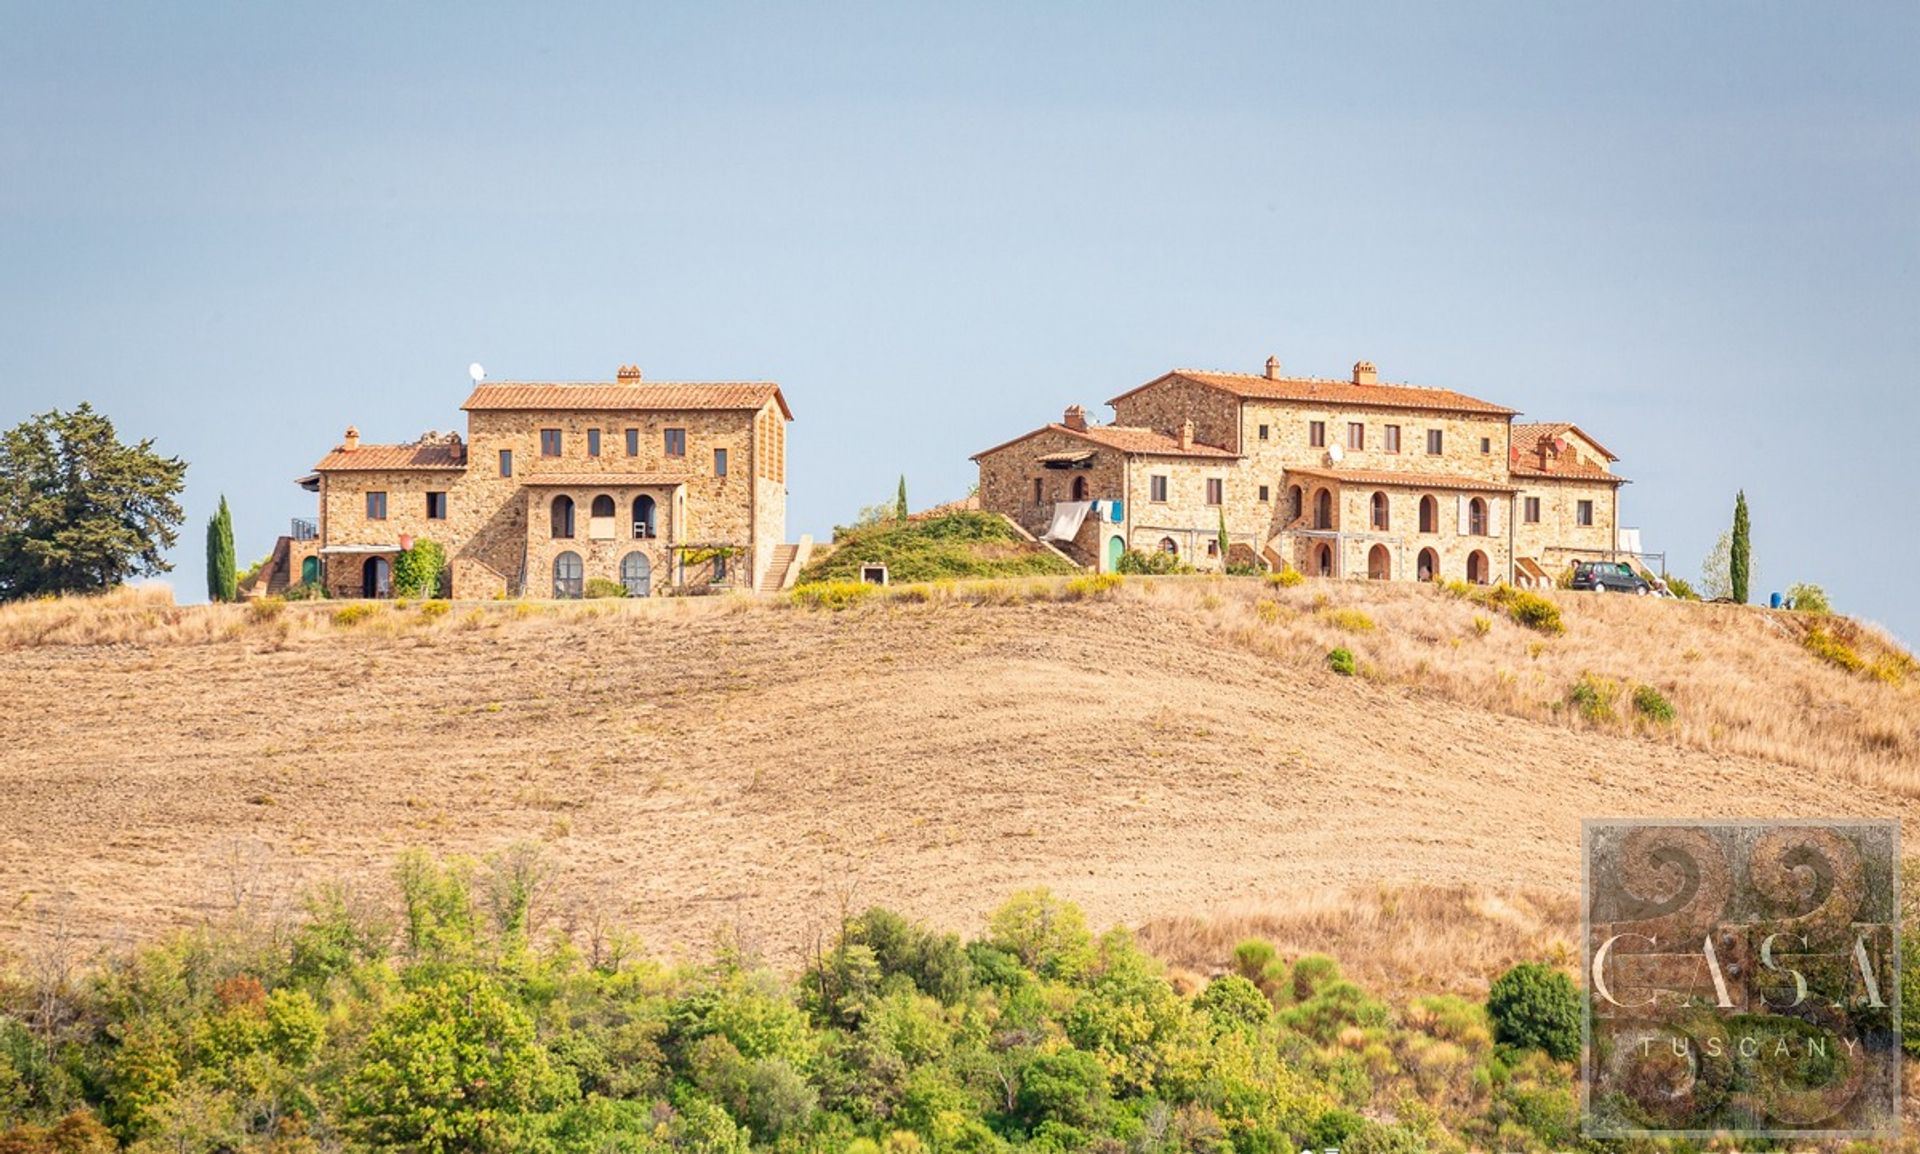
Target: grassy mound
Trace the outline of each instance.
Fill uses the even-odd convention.
[[[850,531],[840,538],[832,552],[806,567],[800,579],[806,583],[857,580],[863,564],[886,564],[892,582],[913,582],[960,578],[1066,575],[1079,570],[1048,549],[1023,537],[1001,516],[977,511],[959,511],[923,520],[888,521]]]

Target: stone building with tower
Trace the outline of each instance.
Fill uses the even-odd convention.
[[[1295,568],[1312,575],[1546,585],[1573,560],[1626,557],[1619,525],[1619,488],[1626,480],[1611,470],[1616,458],[1576,425],[1515,423],[1516,410],[1453,390],[1382,382],[1373,364],[1361,361],[1346,380],[1290,376],[1271,358],[1260,375],[1176,369],[1111,399],[1115,422],[1095,425],[1078,405],[1053,422],[975,455],[982,508],[1005,514],[1091,569],[1112,570],[1127,550],[1168,552],[1203,570],[1234,565]]]
[[[414,541],[431,538],[449,560],[442,593],[459,598],[579,596],[594,579],[619,583],[629,595],[780,587],[791,580],[800,548],[786,544],[786,425],[793,417],[779,386],[770,382],[646,382],[637,367],[625,366],[610,383],[477,382],[465,401],[467,432],[429,433],[407,443],[367,443],[354,426],[298,483],[318,495],[318,518],[298,525],[274,552],[282,584],[313,579],[337,597],[390,596],[394,559]]]

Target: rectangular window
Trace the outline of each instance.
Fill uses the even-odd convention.
[[[1260,485],[1258,488],[1258,500],[1264,504],[1270,500],[1270,490],[1268,485]]]
[[[627,428],[625,432],[625,448],[627,457],[637,457],[639,452],[639,436],[640,430],[636,428]]]
[[[1265,424],[1258,425],[1258,439],[1263,442],[1269,440],[1269,426]]]
[[[679,428],[669,428],[664,431],[664,445],[665,455],[669,457],[686,457],[686,430]]]
[[[1590,500],[1582,500],[1577,503],[1577,523],[1581,526],[1591,527],[1594,522],[1594,503]]]
[[[1036,477],[1032,483],[1032,498],[1033,502],[1036,506],[1043,503],[1043,479]]]
[[[728,472],[728,451],[724,448],[715,448],[714,453],[714,471],[716,476],[725,477]]]
[[[1491,443],[1490,438],[1483,437],[1480,442],[1480,452],[1484,455],[1490,454],[1491,450]]]
[[[383,491],[368,491],[366,495],[366,515],[369,520],[385,520],[387,516],[387,493]]]
[[[599,457],[601,450],[601,430],[596,428],[587,430],[587,455],[591,457]]]
[[[1540,522],[1541,500],[1537,497],[1526,497],[1524,504],[1524,518],[1527,524],[1536,524]]]
[[[1351,450],[1364,450],[1366,441],[1365,436],[1365,423],[1349,422],[1347,432],[1347,448]]]
[[[1426,450],[1429,455],[1443,455],[1443,430],[1433,429],[1427,431],[1427,446]]]
[[[562,431],[557,428],[545,428],[540,431],[541,455],[548,457],[557,457],[562,455]]]
[[[728,566],[728,558],[723,554],[714,556],[712,564],[712,583],[722,583],[727,580]]]
[[[513,463],[512,450],[502,448],[499,452],[499,473],[501,477],[511,477],[513,473]]]
[[[1326,426],[1324,421],[1312,421],[1310,425],[1310,447],[1324,447],[1326,443]]]
[[[1397,425],[1387,425],[1384,429],[1384,448],[1387,453],[1400,453],[1401,441],[1401,427]]]
[[[1150,476],[1150,500],[1157,503],[1165,503],[1168,499],[1168,478],[1163,475]]]
[[[1221,505],[1223,501],[1224,480],[1218,478],[1208,478],[1206,484],[1206,497],[1208,505]]]
[[[443,492],[431,492],[426,493],[427,518],[431,520],[445,520],[447,516],[447,494]]]

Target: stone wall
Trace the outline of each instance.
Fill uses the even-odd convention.
[[[1177,438],[1187,420],[1194,421],[1195,442],[1239,452],[1240,444],[1239,398],[1220,390],[1180,379],[1161,382],[1113,402],[1117,425],[1151,428]]]
[[[1523,513],[1516,525],[1516,555],[1538,559],[1550,573],[1576,559],[1602,559],[1617,547],[1618,483],[1585,479],[1555,479],[1520,477],[1515,480],[1523,486],[1518,506]],[[1524,519],[1525,498],[1539,498],[1541,514],[1539,522],[1531,524]],[[1593,502],[1593,525],[1581,526],[1578,522],[1578,503],[1584,500]]]
[[[1111,499],[1128,500],[1126,455],[1049,427],[1023,439],[978,455],[980,508],[1005,515],[1038,537],[1050,526],[1055,503],[1072,500],[1074,478],[1085,478],[1087,500]],[[1040,465],[1036,459],[1047,454],[1093,452],[1089,468],[1050,469]],[[1040,481],[1041,497],[1035,501],[1033,482]]]
[[[1277,479],[1284,467],[1327,467],[1329,446],[1339,445],[1342,453],[1339,469],[1440,474],[1503,483],[1507,481],[1510,441],[1510,418],[1419,410],[1342,408],[1291,402],[1247,400],[1241,419],[1243,454],[1253,472]],[[1365,449],[1348,450],[1348,423],[1361,423],[1365,428]],[[1427,432],[1433,428],[1442,431],[1443,452],[1436,456],[1426,452]],[[1311,445],[1311,424],[1316,420],[1325,424],[1327,447]],[[1390,425],[1400,428],[1400,451],[1386,450],[1386,431]],[[1266,425],[1268,434],[1263,440],[1258,433]]]

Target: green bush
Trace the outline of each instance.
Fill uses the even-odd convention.
[[[1650,685],[1642,684],[1636,687],[1632,696],[1632,702],[1636,714],[1650,721],[1660,724],[1671,724],[1676,718],[1676,711],[1666,697],[1656,688]]]
[[[1326,663],[1329,669],[1338,674],[1345,676],[1353,676],[1356,671],[1356,661],[1352,652],[1344,647],[1336,647],[1328,652],[1326,656]]]
[[[1238,974],[1227,974],[1214,979],[1195,999],[1195,1008],[1207,1012],[1216,1029],[1258,1027],[1267,1023],[1272,1018],[1272,1008],[1266,996],[1252,981]]]
[[[1542,1050],[1557,1061],[1573,1061],[1579,1057],[1581,1038],[1581,1002],[1574,985],[1564,974],[1540,963],[1521,962],[1495,980],[1490,990],[1487,1005],[1498,1042],[1523,1048]]]
[[[863,565],[886,564],[891,582],[901,584],[963,578],[1076,575],[1081,571],[1057,553],[1021,535],[1004,517],[980,511],[962,511],[916,520],[887,519],[845,531],[837,537],[834,549],[802,570],[801,583],[857,581]]]
[[[1565,632],[1559,607],[1554,601],[1535,592],[1501,586],[1508,591],[1496,599],[1503,603],[1508,614],[1515,622],[1544,634],[1557,635]]]
[[[1813,614],[1823,615],[1832,613],[1831,604],[1824,590],[1820,585],[1808,583],[1795,583],[1786,590],[1785,596],[1794,610]]]
[[[1701,599],[1693,584],[1677,574],[1668,574],[1664,579],[1669,590],[1678,598],[1686,600],[1697,601]]]
[[[1147,552],[1131,549],[1124,552],[1116,565],[1117,573],[1134,575],[1172,575],[1194,573],[1193,568],[1181,560],[1176,554],[1158,550]]]
[[[882,591],[880,586],[859,581],[837,580],[805,583],[795,586],[789,595],[795,604],[808,608],[838,611],[853,607],[874,597]]]
[[[438,543],[425,538],[415,540],[411,548],[401,551],[394,560],[392,574],[393,589],[396,596],[425,598],[434,596],[439,592],[442,575],[446,565],[444,550]]]
[[[584,586],[584,597],[590,599],[623,598],[627,596],[626,586],[622,582],[600,577],[587,579]]]
[[[1586,674],[1569,689],[1568,700],[1581,717],[1591,722],[1600,723],[1613,720],[1615,716],[1614,703],[1619,693],[1619,686],[1611,680]]]

